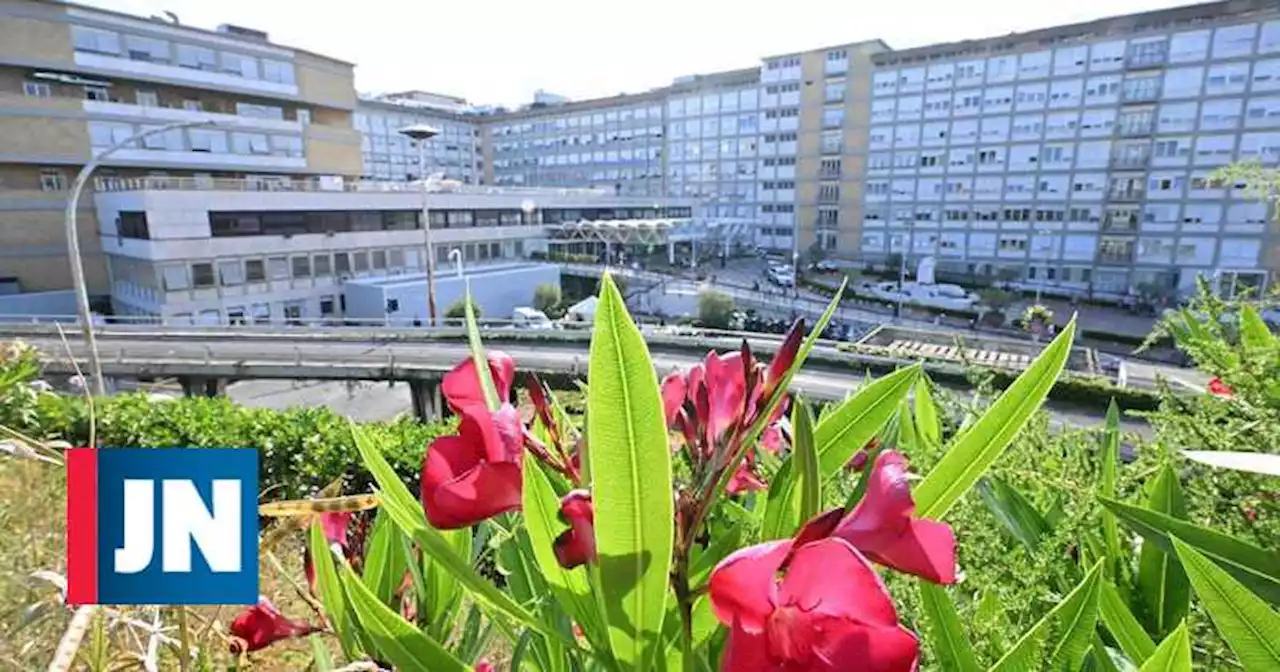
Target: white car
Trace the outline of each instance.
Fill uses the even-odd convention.
[[[535,330],[549,330],[554,328],[555,326],[545,313],[530,307],[518,307],[513,310],[512,319],[512,323],[513,327]]]
[[[794,287],[796,279],[794,271],[787,267],[771,267],[768,272],[768,279],[773,283],[782,287]]]

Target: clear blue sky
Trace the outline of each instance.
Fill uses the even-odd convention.
[[[356,62],[357,89],[373,92],[418,88],[465,96],[473,102],[510,105],[526,102],[539,87],[577,99],[637,91],[669,83],[674,77],[757,65],[759,57],[880,37],[895,49],[988,36],[1186,4],[1169,0],[788,0],[768,3],[733,0],[646,0],[630,3],[603,3],[598,0],[492,0],[483,3],[440,0],[363,0],[359,2],[316,2],[312,0],[87,0],[89,4],[145,16],[171,11],[184,23],[206,28],[229,22],[268,31],[274,41]]]

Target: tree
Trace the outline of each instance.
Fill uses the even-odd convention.
[[[465,301],[468,299],[460,299],[449,305],[444,314],[445,318],[449,320],[465,320]],[[470,299],[471,304],[474,315],[477,320],[482,316],[482,311],[479,305],[472,299]]]
[[[555,313],[562,312],[561,306],[562,300],[561,288],[558,284],[546,283],[537,286],[532,299],[532,306],[536,309],[552,317],[556,317]]]
[[[699,320],[702,326],[719,329],[728,329],[731,325],[736,306],[732,298],[725,293],[713,290],[704,290],[699,295]]]
[[[1002,313],[1012,304],[1015,299],[1014,293],[1008,291],[992,287],[993,288],[984,288],[978,291],[981,304],[993,311]]]

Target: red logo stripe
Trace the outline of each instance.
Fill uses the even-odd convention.
[[[67,578],[68,590],[67,600],[69,604],[93,604],[97,602],[98,593],[97,538],[98,533],[97,449],[91,448],[66,449],[67,481],[67,538],[68,568]]]

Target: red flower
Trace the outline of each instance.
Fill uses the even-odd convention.
[[[448,404],[456,413],[460,413],[466,406],[475,405],[487,406],[473,357],[468,357],[444,376],[442,383],[442,392]],[[510,392],[515,373],[515,364],[511,357],[500,351],[489,350],[487,356],[491,376],[501,402],[506,402],[510,397]]]
[[[349,539],[347,532],[348,524],[355,514],[348,512],[339,512],[337,513],[323,513],[318,516],[322,531],[326,540],[330,544],[338,544],[344,553],[348,553]],[[310,550],[308,546],[304,550],[304,571],[310,590],[314,594],[316,589],[314,564],[310,555]]]
[[[793,549],[792,540],[770,542],[742,549],[722,560],[710,577],[709,594],[714,613],[730,630],[720,670],[736,672],[818,672],[848,670],[893,672],[915,670],[919,648],[916,637],[900,625],[886,588],[865,558],[841,539],[829,538]],[[779,580],[778,576],[789,557],[789,565]]]
[[[739,494],[763,489],[767,487],[767,483],[752,471],[751,466],[744,459],[730,478],[725,489],[726,493],[731,496]]]
[[[517,410],[507,403],[494,413],[481,404],[470,404],[461,409],[462,418],[458,435],[439,437],[432,441],[424,460],[421,497],[428,520],[436,529],[455,529],[470,526],[499,513],[519,509],[521,501],[523,428]]]
[[[487,658],[483,658],[478,661],[474,667],[474,672],[496,672],[494,667],[488,660]]]
[[[873,437],[867,444],[851,457],[844,467],[855,472],[862,472],[865,468],[866,464],[869,459],[870,455],[878,449],[880,445],[879,439]]]
[[[553,543],[553,549],[558,562],[563,567],[569,569],[596,560],[596,548],[593,524],[593,507],[590,493],[586,490],[579,489],[568,492],[561,500],[560,511],[563,518],[569,523],[570,527],[559,535]]]
[[[905,459],[896,451],[884,450],[877,458],[871,470],[865,495],[852,512],[839,523],[831,535],[845,540],[869,558],[877,563],[939,583],[955,583],[955,537],[950,527],[943,523],[913,517],[915,505],[910,493]]]
[[[686,398],[687,384],[685,374],[678,372],[667,375],[661,382],[661,394],[663,402],[666,422],[669,427],[673,426],[677,414],[681,409]]]
[[[233,642],[232,649],[233,653],[256,651],[283,639],[303,636],[320,630],[320,628],[307,622],[291,620],[285,616],[265,597],[260,597],[258,603],[236,616],[230,626],[230,632],[238,641]]]
[[[782,450],[784,443],[784,438],[780,426],[775,423],[765,428],[761,435],[760,444],[761,448],[775,455],[779,454]]]
[[[1208,391],[1214,395],[1226,398],[1231,398],[1235,397],[1233,389],[1225,383],[1221,378],[1214,376],[1207,385]]]

